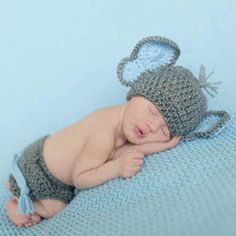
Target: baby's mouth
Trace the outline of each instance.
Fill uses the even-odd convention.
[[[142,137],[144,133],[143,132],[140,128],[136,126],[134,131],[135,131],[136,136],[139,138],[141,138]]]

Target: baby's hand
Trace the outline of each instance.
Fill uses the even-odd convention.
[[[133,176],[141,169],[141,166],[143,163],[144,154],[140,152],[135,150],[129,150],[124,152],[123,152],[119,158],[115,160],[113,160],[114,164],[115,171],[116,173],[114,174],[118,177],[121,177],[125,178]]]

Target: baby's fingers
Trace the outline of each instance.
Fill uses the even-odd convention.
[[[174,137],[166,143],[167,145],[171,147],[175,147],[181,139],[183,137],[179,136],[176,136]]]
[[[144,159],[136,159],[133,164],[133,166],[134,166],[138,167],[142,165],[144,161],[142,160]]]

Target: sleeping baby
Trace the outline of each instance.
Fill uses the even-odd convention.
[[[118,66],[118,77],[122,84],[131,87],[127,95],[127,102],[123,104],[100,109],[93,112],[79,121],[51,135],[46,135],[33,142],[24,149],[19,156],[14,157],[12,170],[7,183],[7,187],[13,197],[6,202],[6,210],[9,219],[14,225],[28,227],[38,223],[43,219],[48,219],[64,209],[75,196],[75,189],[81,190],[95,187],[115,178],[129,178],[135,176],[141,169],[144,157],[154,153],[162,152],[175,147],[181,141],[186,141],[198,138],[208,138],[217,132],[229,118],[229,114],[224,111],[207,111],[207,100],[201,89],[208,87],[215,91],[213,86],[206,82],[205,71],[202,65],[199,80],[186,68],[173,65],[178,57],[180,50],[174,42],[166,38],[157,36],[152,36],[143,39],[135,47],[130,57],[122,59]],[[221,119],[205,132],[196,132],[195,130],[205,117],[216,114]],[[165,57],[156,55],[161,52]],[[131,66],[135,62],[132,73]]]

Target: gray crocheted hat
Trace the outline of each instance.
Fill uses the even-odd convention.
[[[177,44],[168,38],[157,36],[152,36],[143,39],[137,43],[130,56],[122,59],[118,65],[117,71],[120,82],[126,86],[131,87],[127,95],[127,100],[134,96],[142,96],[153,102],[161,113],[168,126],[172,136],[181,135],[183,140],[192,140],[196,138],[208,138],[220,132],[226,122],[230,119],[230,115],[225,111],[207,111],[207,100],[202,90],[203,87],[209,95],[214,96],[208,89],[217,93],[216,86],[212,86],[221,82],[208,83],[207,80],[213,72],[206,77],[205,74],[205,67],[201,64],[199,78],[198,80],[191,72],[191,71],[181,66],[173,66],[180,55],[180,50]],[[206,118],[213,115],[221,118],[216,122],[211,127],[204,131],[200,132],[195,131],[202,121]]]

